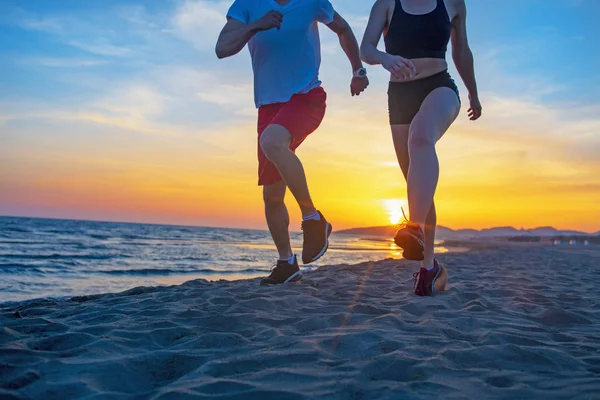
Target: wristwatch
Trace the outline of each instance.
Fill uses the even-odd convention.
[[[367,72],[366,68],[359,68],[358,70],[354,71],[353,76],[355,78],[366,78],[367,76]]]

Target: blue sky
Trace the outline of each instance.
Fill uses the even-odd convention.
[[[254,181],[254,138],[255,112],[252,101],[252,75],[247,51],[228,60],[217,60],[212,50],[230,1],[192,0],[112,0],[92,1],[0,0],[0,170],[12,172],[0,175],[0,191],[11,194],[0,200],[0,214],[26,214],[127,219],[133,206],[111,214],[93,213],[94,205],[68,205],[73,192],[55,189],[66,182],[100,187],[115,178],[147,180],[163,167],[168,190],[215,190],[215,187],[174,178],[204,170],[224,177],[234,188]],[[469,173],[469,167],[486,164],[490,170],[507,170],[495,189],[500,193],[516,170],[527,169],[527,176],[540,184],[540,198],[563,189],[575,192],[586,190],[586,198],[600,200],[600,190],[596,174],[600,149],[600,57],[598,53],[600,2],[593,0],[467,0],[469,38],[475,57],[477,74],[485,116],[476,126],[467,122],[463,112],[441,158],[449,163],[462,163],[462,169],[447,170],[447,178],[476,189],[487,178]],[[344,155],[363,150],[365,166],[385,156],[386,163],[393,164],[386,121],[386,73],[380,68],[369,68],[372,85],[359,100],[348,97],[350,68],[333,35],[322,27],[323,51],[322,79],[329,94],[329,115],[324,130],[332,133],[306,145],[306,152],[322,157],[324,146],[331,150],[340,166]],[[348,20],[361,39],[372,1],[336,0],[333,7]],[[41,201],[23,206],[26,197],[50,197],[48,204]],[[466,102],[464,86],[451,66],[463,97]],[[206,216],[194,222],[219,224]],[[399,193],[400,183],[389,187],[389,193]],[[559,209],[566,213],[570,210],[561,199]],[[180,221],[165,214],[160,221]],[[67,206],[61,208],[55,204],[64,200]],[[239,199],[257,195],[252,191]],[[351,125],[344,125],[344,119],[353,120]],[[600,215],[600,209],[594,208],[593,215]],[[135,218],[148,220],[145,213]],[[579,208],[590,207],[587,200]],[[255,219],[246,223],[256,227]]]
[[[76,102],[89,95],[90,88],[85,84],[86,74],[93,74],[100,85],[107,81],[132,78],[152,67],[182,65],[209,70],[220,69],[235,71],[233,81],[247,82],[250,76],[246,63],[239,61],[220,63],[213,57],[212,46],[216,32],[223,19],[216,19],[228,6],[230,2],[198,1],[78,1],[72,0],[50,1],[39,0],[17,1],[0,0],[0,55],[4,61],[0,67],[1,100],[48,99],[62,103]],[[598,87],[600,61],[595,40],[600,34],[596,18],[600,15],[600,3],[593,0],[512,0],[506,1],[480,0],[468,1],[470,41],[476,53],[501,70],[499,78],[515,76],[518,83],[526,83],[517,87],[494,80],[479,80],[482,87],[508,92],[530,88],[536,92],[538,84],[556,89],[553,93],[542,92],[545,101],[600,102]],[[360,36],[371,4],[367,1],[338,0],[334,4],[337,10],[348,18]],[[179,14],[187,10],[194,13],[186,19]],[[73,81],[64,84],[70,75]]]

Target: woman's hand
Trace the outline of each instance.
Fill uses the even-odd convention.
[[[469,95],[470,108],[468,110],[468,116],[471,121],[474,121],[478,119],[482,114],[482,107],[479,99],[477,95],[473,96]]]
[[[385,54],[381,60],[381,65],[387,70],[394,76],[398,79],[402,80],[411,79],[415,76],[416,72],[416,68],[411,61],[400,56]]]

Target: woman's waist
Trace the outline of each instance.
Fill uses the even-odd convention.
[[[402,83],[420,80],[420,79],[424,79],[443,72],[447,70],[448,66],[447,62],[443,59],[431,58],[421,58],[417,59],[412,59],[410,60],[414,65],[416,69],[416,73],[412,79],[400,79],[391,74],[390,75],[390,82],[400,82]]]

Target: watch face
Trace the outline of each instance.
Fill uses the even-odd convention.
[[[364,77],[368,74],[367,73],[366,69],[362,69],[358,71],[359,78],[360,77]]]

